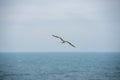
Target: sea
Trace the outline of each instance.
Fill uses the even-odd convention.
[[[0,53],[0,80],[120,80],[120,53],[116,52],[106,52],[108,53],[102,52],[19,52],[15,53],[15,52],[13,53]]]

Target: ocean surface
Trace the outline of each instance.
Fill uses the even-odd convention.
[[[57,52],[57,53],[36,53],[32,52],[30,53],[0,53],[0,80],[120,80],[120,53],[71,53],[73,52],[61,53]]]

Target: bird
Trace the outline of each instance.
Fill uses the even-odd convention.
[[[77,47],[75,46],[71,43],[68,41],[67,41],[60,37],[55,35],[51,35],[54,37],[59,38],[62,42],[63,43],[67,43],[73,47]]]

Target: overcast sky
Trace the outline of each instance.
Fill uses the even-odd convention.
[[[103,52],[120,52],[120,0],[0,0],[0,52],[53,52]],[[57,39],[51,36],[52,34],[60,36],[69,41],[75,45],[76,45],[76,49],[72,47],[67,44],[61,44],[59,39]]]

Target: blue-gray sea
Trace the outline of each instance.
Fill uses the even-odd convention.
[[[0,80],[120,80],[120,53],[82,53],[76,52],[78,53],[71,52],[63,53],[65,52],[43,53],[36,53],[32,52],[30,53],[0,53]]]

